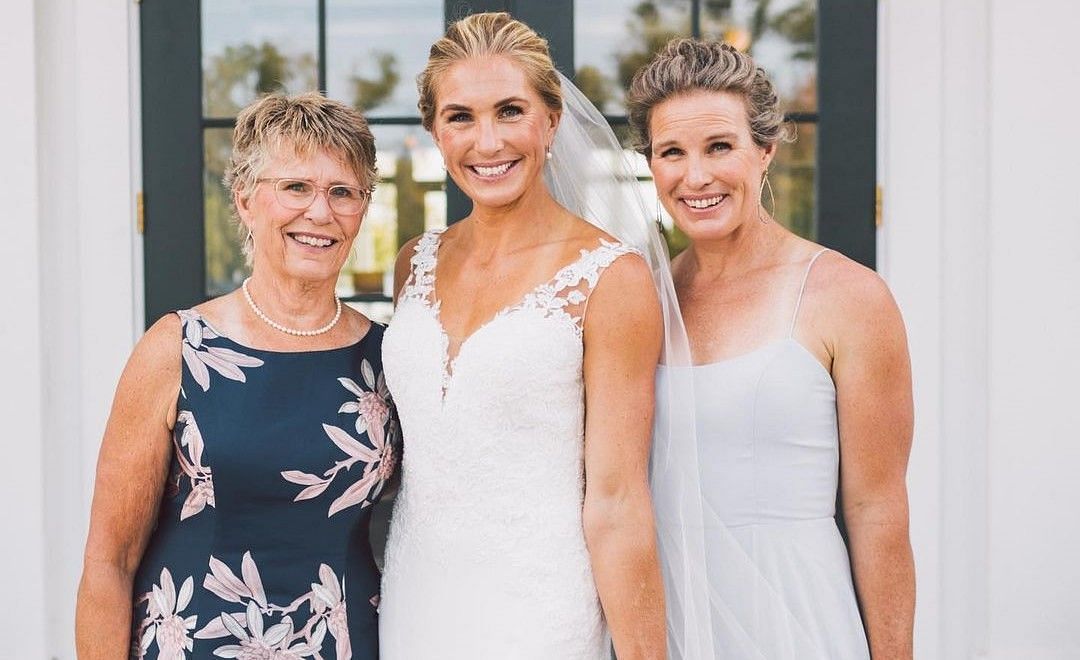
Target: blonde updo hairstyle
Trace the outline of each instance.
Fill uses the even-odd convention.
[[[463,60],[492,56],[506,57],[521,68],[530,84],[551,111],[560,112],[562,108],[562,98],[560,82],[549,51],[548,42],[529,27],[504,12],[488,12],[470,15],[451,24],[445,35],[431,46],[427,65],[417,79],[419,95],[418,105],[424,128],[431,131],[434,124],[439,80],[450,67]]]
[[[785,121],[774,86],[762,68],[748,55],[727,44],[678,37],[668,42],[649,63],[635,74],[628,93],[628,118],[633,134],[635,148],[647,158],[651,157],[651,139],[649,124],[652,110],[661,103],[681,94],[699,91],[734,93],[744,100],[752,138],[758,146],[764,148],[794,139],[793,127]]]
[[[231,160],[223,179],[226,189],[244,199],[251,197],[267,160],[278,155],[294,155],[300,158],[312,157],[319,151],[324,151],[339,159],[356,177],[362,189],[371,189],[377,179],[375,141],[367,122],[358,111],[342,102],[326,98],[315,91],[298,95],[270,94],[259,99],[239,112],[233,134]],[[241,222],[234,203],[233,214],[242,243],[242,251],[250,267],[253,247],[245,225]]]

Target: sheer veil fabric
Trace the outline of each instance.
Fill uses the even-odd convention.
[[[657,402],[650,474],[666,600],[669,658],[676,660],[710,660],[718,658],[779,660],[812,657],[813,643],[749,555],[703,498],[698,460],[699,450],[695,426],[695,404],[691,354],[673,284],[666,246],[639,190],[636,176],[618,141],[602,115],[571,81],[561,75],[564,108],[544,176],[550,192],[561,205],[644,254],[652,270],[662,306],[665,334],[662,360],[665,377],[657,380]]]

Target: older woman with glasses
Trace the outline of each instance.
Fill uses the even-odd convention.
[[[238,291],[159,319],[138,343],[120,381],[101,450],[77,613],[77,645],[80,658],[157,657],[264,657],[377,658],[378,573],[367,538],[372,506],[395,470],[397,433],[380,361],[383,328],[339,302],[334,285],[367,209],[375,176],[373,135],[357,111],[316,94],[264,97],[240,113],[234,135],[232,161],[227,177],[252,274]]]

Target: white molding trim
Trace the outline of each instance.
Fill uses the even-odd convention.
[[[942,4],[943,184],[942,194],[941,309],[942,362],[941,445],[940,577],[943,630],[938,658],[978,658],[988,654],[988,573],[989,569],[988,418],[990,240],[990,6],[983,0],[951,0]]]

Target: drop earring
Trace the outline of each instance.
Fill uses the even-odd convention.
[[[763,174],[762,181],[759,190],[759,219],[763,224],[768,222],[766,218],[762,215],[763,204],[760,201],[767,186],[770,195],[771,207],[770,214],[775,216],[776,208],[775,199],[771,183],[768,177],[769,172],[767,167]]]
[[[551,161],[553,157],[550,147],[546,148],[546,156],[545,156],[547,161]]]

